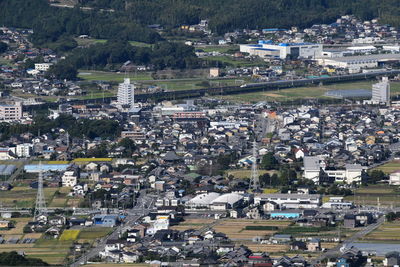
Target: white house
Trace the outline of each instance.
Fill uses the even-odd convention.
[[[390,174],[389,179],[389,184],[392,185],[400,185],[400,170],[396,171]]]
[[[65,171],[62,177],[62,186],[67,187],[73,187],[77,184],[78,180],[78,176],[76,171],[72,170],[68,170],[66,171]]]

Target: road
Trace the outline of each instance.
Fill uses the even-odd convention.
[[[359,231],[335,247],[325,252],[321,255],[312,261],[311,265],[314,266],[319,266],[319,263],[323,260],[327,258],[334,257],[340,254],[340,248],[345,247],[350,244],[362,238],[380,226],[385,220],[385,216],[383,215],[373,224],[371,224],[364,228],[363,230]]]
[[[139,221],[139,219],[146,215],[150,213],[153,203],[154,203],[153,199],[149,200],[149,197],[145,194],[145,190],[142,190],[134,208],[128,211],[128,215],[126,218],[124,223],[117,227],[115,229],[111,234],[105,237],[98,243],[96,247],[94,247],[87,252],[75,261],[75,262],[69,265],[72,267],[77,267],[86,263],[90,259],[94,257],[99,255],[99,253],[105,249],[105,246],[108,240],[118,239],[120,233],[124,232],[131,228],[134,224]]]

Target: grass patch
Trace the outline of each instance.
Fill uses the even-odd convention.
[[[79,72],[78,77],[86,81],[98,81],[119,82],[117,83],[123,82],[123,80],[126,76],[126,74],[124,73],[111,72],[101,71],[83,70],[79,70]],[[151,74],[147,72],[138,72],[134,74],[131,73],[127,76],[133,81],[152,80]]]
[[[80,233],[80,230],[64,230],[62,234],[59,239],[61,241],[66,241],[71,240],[73,241],[77,239]]]

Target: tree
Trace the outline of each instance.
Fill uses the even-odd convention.
[[[65,79],[68,80],[76,80],[78,72],[76,67],[72,64],[68,63],[64,60],[59,63],[54,65],[50,67],[46,76],[55,78],[63,80]]]
[[[27,258],[21,255],[19,255],[16,251],[13,251],[9,252],[4,252],[0,253],[0,265],[5,266],[47,266],[50,265],[40,259],[34,258]]]
[[[271,152],[269,152],[263,156],[261,163],[261,167],[267,170],[276,169],[277,169],[277,166],[278,162],[275,157],[273,153]]]
[[[8,46],[6,43],[2,42],[0,42],[0,54],[5,52],[6,50],[7,52]]]
[[[376,182],[386,179],[386,176],[384,172],[380,170],[372,170],[369,174],[369,178],[370,178],[369,180],[370,182],[375,184]]]

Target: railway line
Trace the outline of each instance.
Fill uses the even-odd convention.
[[[193,98],[198,98],[206,96],[221,95],[226,95],[244,93],[248,93],[260,91],[269,91],[281,89],[300,87],[323,84],[329,84],[347,82],[366,80],[384,76],[388,76],[392,77],[400,74],[400,70],[389,70],[385,71],[366,73],[342,75],[336,76],[322,77],[308,78],[292,80],[281,80],[268,82],[247,84],[240,86],[232,86],[185,90],[150,93],[138,94],[134,96],[137,101],[152,101],[157,102],[165,100],[173,100]],[[72,100],[67,103],[72,104],[84,104],[109,103],[114,100],[116,100],[116,97],[108,97],[104,98],[81,100]],[[46,103],[41,105],[36,105],[43,107],[43,105],[49,108],[56,107],[60,103]]]

